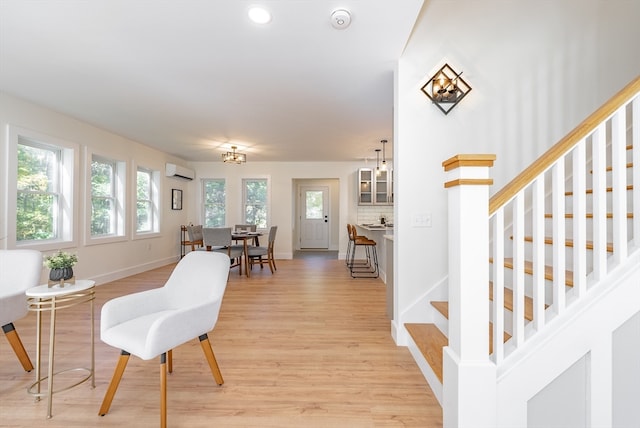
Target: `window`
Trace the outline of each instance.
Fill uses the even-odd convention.
[[[225,203],[226,199],[225,184],[225,179],[203,179],[203,223],[204,227],[224,227],[226,220],[226,207]]]
[[[243,205],[244,220],[245,224],[256,224],[258,229],[266,229],[268,224],[268,179],[243,179]]]
[[[60,172],[61,152],[59,148],[42,146],[36,143],[20,138],[18,146],[18,166],[16,216],[16,238],[17,242],[52,240],[59,238],[60,226],[59,222],[62,197],[60,187]]]
[[[124,235],[124,196],[125,166],[124,162],[120,162],[95,155],[91,155],[91,203],[90,236],[94,238],[104,238]]]
[[[8,193],[8,201],[15,201],[8,204],[8,219],[16,220],[14,224],[9,223],[9,242],[18,247],[36,247],[41,250],[57,249],[73,245],[73,204],[74,200],[73,181],[74,166],[76,162],[77,146],[26,130],[9,127],[9,169],[15,168],[15,175],[11,172],[8,177],[15,177],[15,182],[10,183]]]
[[[136,232],[144,234],[159,231],[158,207],[158,191],[159,173],[140,167],[137,170],[137,186],[136,209]]]

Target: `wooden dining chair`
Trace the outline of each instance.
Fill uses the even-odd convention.
[[[243,246],[237,245],[232,245],[232,231],[231,227],[221,227],[219,228],[203,228],[203,237],[204,247],[201,249],[209,251],[220,252],[228,255],[231,261],[230,267],[232,268],[237,266],[239,269],[239,273],[242,274],[242,257],[244,253],[244,249]]]
[[[236,224],[234,228],[236,232],[242,231],[243,232],[256,232],[257,230],[257,225],[253,224]],[[258,246],[260,245],[258,236],[255,236],[253,240],[253,244],[254,246]]]
[[[203,238],[203,225],[190,225],[186,227],[189,239],[189,243],[191,246],[191,250],[194,251],[198,248],[202,247],[204,245]]]
[[[250,262],[250,268],[252,268],[254,264],[259,264],[262,269],[264,264],[268,264],[272,274],[277,270],[274,254],[274,246],[277,230],[277,226],[271,226],[268,237],[268,243],[267,247],[261,246],[253,246],[248,248],[248,255]],[[266,260],[262,258],[266,256]]]

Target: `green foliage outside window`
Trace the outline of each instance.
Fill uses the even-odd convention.
[[[151,173],[147,171],[139,170],[137,172],[137,202],[136,206],[137,220],[137,232],[148,232],[152,231],[152,193],[151,186],[152,180]]]
[[[91,195],[92,199],[91,226],[91,236],[107,235],[115,233],[114,227],[115,213],[115,170],[114,163],[106,161],[97,160],[93,160],[91,164]]]
[[[249,179],[244,181],[245,191],[245,224],[256,224],[259,229],[267,229],[267,179]]]
[[[324,211],[323,208],[323,191],[306,191],[306,212],[305,217],[310,220],[314,219],[318,220],[323,218]]]
[[[225,192],[225,180],[208,180],[203,181],[203,187],[204,193],[203,197],[204,201],[204,220],[203,225],[206,227],[224,227],[226,219]]]
[[[17,154],[18,158],[16,215],[16,241],[43,240],[55,239],[57,235],[58,204],[59,198],[57,191],[57,177],[59,157],[59,151],[52,149],[46,149],[28,145],[18,144]]]

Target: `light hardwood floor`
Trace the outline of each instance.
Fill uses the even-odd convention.
[[[298,259],[277,261],[277,274],[255,266],[250,280],[232,270],[217,325],[209,336],[225,382],[221,388],[215,384],[198,341],[194,340],[174,350],[174,372],[168,376],[168,426],[177,427],[442,427],[442,411],[407,348],[395,346],[390,334],[390,324],[385,315],[385,285],[378,279],[351,279],[343,260]],[[91,426],[151,427],[159,425],[159,359],[145,361],[131,357],[108,415],[101,417],[97,414],[120,352],[99,341],[99,313],[104,302],[116,296],[163,285],[174,265],[165,267],[99,286],[96,293],[96,389],[86,383],[53,396],[53,419],[46,420],[46,400],[37,402],[25,392],[34,379],[34,373],[25,373],[4,338],[0,338],[0,426],[86,427]],[[56,333],[56,370],[88,365],[88,334],[89,306],[85,304],[60,311]],[[35,363],[35,315],[31,313],[15,324],[29,354]],[[61,376],[58,385],[67,381]]]

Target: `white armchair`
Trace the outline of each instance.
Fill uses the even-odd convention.
[[[39,284],[42,268],[42,254],[35,250],[0,250],[0,324],[9,342],[26,372],[33,370],[33,366],[14,326],[13,322],[27,315],[27,300],[24,292],[29,288]]]
[[[163,287],[120,297],[110,300],[103,306],[101,314],[101,340],[110,345],[121,349],[121,355],[99,411],[99,415],[104,416],[108,411],[131,353],[146,361],[157,356],[161,355],[161,426],[166,426],[166,372],[172,373],[171,350],[189,340],[198,337],[217,385],[223,385],[223,380],[207,335],[216,324],[227,282],[230,260],[226,254],[215,252],[203,252],[197,251],[188,253],[178,264]]]

